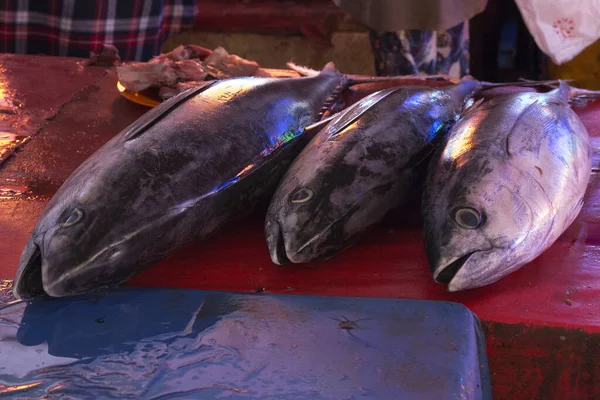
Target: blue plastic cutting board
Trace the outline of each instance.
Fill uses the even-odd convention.
[[[490,399],[491,393],[484,341],[478,319],[464,306],[450,302],[282,295],[248,295],[202,291],[158,289],[121,288],[113,291],[64,299],[49,299],[11,304],[0,310],[0,398],[38,398],[48,394],[52,398],[97,399],[214,399],[227,398],[284,399]]]

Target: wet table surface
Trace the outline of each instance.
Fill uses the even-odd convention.
[[[472,312],[457,303],[417,300],[230,293],[194,290],[128,287],[74,297],[22,302],[0,309],[0,397],[68,399],[280,399],[415,399],[490,399],[491,389],[482,328]]]
[[[264,237],[262,214],[228,227],[209,241],[193,245],[134,278],[128,285],[248,292],[446,300],[462,303],[475,313],[484,323],[495,394],[501,393],[511,398],[550,398],[546,394],[583,396],[597,390],[593,376],[600,376],[596,355],[600,352],[600,192],[597,155],[584,206],[579,217],[554,245],[529,265],[490,286],[465,292],[449,293],[444,286],[433,282],[427,263],[422,240],[418,206],[404,209],[389,216],[383,224],[373,229],[360,243],[327,262],[280,267],[271,263]],[[13,279],[22,248],[48,200],[73,170],[105,142],[148,110],[121,97],[116,90],[116,77],[113,71],[87,66],[84,60],[38,56],[0,55],[0,169],[0,279]],[[593,137],[600,137],[600,102],[576,109]]]
[[[581,215],[556,244],[530,264],[500,281],[487,287],[460,293],[447,293],[445,286],[433,282],[427,265],[421,234],[418,206],[391,214],[384,224],[372,230],[359,244],[327,262],[279,267],[271,263],[262,228],[262,213],[225,229],[211,240],[191,246],[133,279],[131,284],[136,285],[254,292],[258,289],[271,293],[300,293],[378,297],[440,299],[462,302],[484,320],[533,323],[563,326],[576,326],[600,331],[600,233],[599,178],[596,161]],[[50,197],[74,169],[106,141],[148,110],[121,97],[115,87],[116,79],[114,72],[100,67],[88,67],[83,60],[37,56],[1,55],[0,60],[0,84],[3,104],[16,104],[15,110],[0,115],[8,133],[18,136],[34,135],[34,138],[0,164],[0,278],[13,279],[21,251],[39,215]],[[592,136],[600,136],[600,103],[577,109]]]

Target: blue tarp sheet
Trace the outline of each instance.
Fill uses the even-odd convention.
[[[101,399],[247,399],[490,399],[491,393],[484,340],[478,319],[461,304],[435,301],[257,294],[253,295],[189,290],[121,288],[110,291],[69,298],[10,303],[0,310],[0,397],[14,398]]]

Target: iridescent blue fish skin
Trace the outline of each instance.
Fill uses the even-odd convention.
[[[389,210],[398,206],[419,192],[419,186],[424,180],[427,161],[435,147],[458,119],[467,102],[482,85],[477,81],[463,80],[457,85],[441,89],[422,87],[399,87],[382,90],[363,99],[334,118],[305,148],[290,166],[272,199],[265,223],[265,231],[272,261],[278,264],[297,263],[329,258],[350,245],[371,226],[382,219]]]
[[[250,213],[256,204],[272,193],[286,168],[309,139],[303,127],[318,122],[323,106],[348,81],[331,66],[316,76],[295,79],[277,78],[239,78],[220,81],[180,94],[150,111],[103,146],[73,173],[54,196],[39,219],[23,252],[13,291],[17,297],[30,298],[46,293],[51,296],[74,295],[119,284],[145,268],[165,258],[186,244],[209,236],[226,223]]]

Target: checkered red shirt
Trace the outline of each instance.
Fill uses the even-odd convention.
[[[111,44],[118,48],[122,61],[146,61],[159,53],[162,42],[171,34],[192,27],[197,11],[196,0],[5,0],[0,1],[0,53],[42,54],[61,56],[88,57],[91,51],[98,51],[104,43]]]

